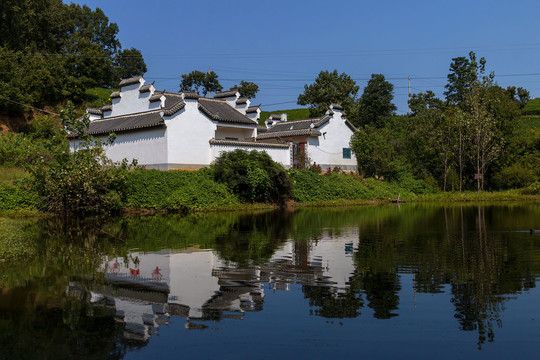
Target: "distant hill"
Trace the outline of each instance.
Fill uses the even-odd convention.
[[[269,118],[270,114],[279,114],[286,113],[287,115],[287,121],[291,121],[310,118],[309,117],[309,109],[307,108],[300,108],[300,109],[278,110],[270,112],[265,111],[261,111],[260,118],[260,124],[262,125],[265,120]]]

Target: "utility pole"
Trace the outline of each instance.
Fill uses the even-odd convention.
[[[410,117],[411,113],[410,106],[411,92],[411,88],[410,86],[411,82],[411,78],[409,73],[408,80],[408,114]]]

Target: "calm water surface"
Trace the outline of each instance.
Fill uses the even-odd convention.
[[[129,217],[66,222],[54,219],[36,221],[4,218],[2,224],[12,227],[28,241],[29,260],[0,262],[0,358],[11,359],[107,358],[118,359],[180,358],[326,358],[331,356],[353,358],[417,358],[428,359],[537,357],[540,350],[540,293],[536,286],[540,276],[540,236],[530,234],[527,229],[540,226],[540,204],[493,206],[423,206],[407,204],[400,206],[303,210],[250,214],[229,213],[182,216]]]

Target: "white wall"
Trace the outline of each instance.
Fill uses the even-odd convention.
[[[118,99],[113,99],[113,106],[112,111],[109,116],[118,116],[128,114],[141,112],[149,110],[150,102],[148,101],[154,89],[152,85],[151,90],[143,93],[139,93],[139,89],[144,83],[144,79],[139,83],[122,87],[120,93],[122,98]],[[159,102],[157,102],[158,106]]]
[[[253,127],[247,128],[227,127],[218,125],[215,135],[215,139],[219,139],[234,138],[241,140],[251,141],[251,138],[255,136]]]
[[[324,125],[317,129],[324,134],[318,137],[312,137],[308,138],[307,151],[311,161],[320,165],[324,170],[329,167],[339,166],[344,170],[356,170],[357,166],[355,155],[351,153],[351,159],[343,159],[343,148],[350,148],[349,142],[353,132],[346,124],[339,111],[335,110],[332,118]]]
[[[251,151],[253,150],[266,152],[274,161],[279,163],[286,168],[290,168],[291,164],[290,152],[290,148],[271,148],[251,146],[225,145],[220,145],[212,144],[211,147],[211,161],[213,161],[218,157],[224,152],[235,151],[233,150],[239,149],[247,151]]]
[[[144,165],[150,168],[155,168],[166,169],[167,157],[167,140],[166,129],[161,128],[149,129],[143,131],[123,133],[118,133],[113,144],[107,147],[105,152],[108,158],[115,162],[121,162],[125,157],[130,163],[133,159],[137,159],[139,165]],[[79,145],[79,140],[70,141],[70,146],[71,150],[75,150]],[[103,141],[107,138],[101,138]]]
[[[198,110],[197,104],[197,100],[185,99],[185,107],[171,117],[165,117],[168,141],[167,147],[168,151],[168,162],[174,169],[175,165],[190,166],[204,166],[209,165],[211,161],[209,140],[215,136],[216,126],[216,122],[211,120]]]

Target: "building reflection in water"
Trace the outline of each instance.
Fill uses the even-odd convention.
[[[117,321],[124,323],[124,338],[145,343],[152,334],[157,332],[160,325],[168,324],[171,317],[186,318],[185,329],[203,329],[208,327],[207,321],[225,319],[243,319],[246,312],[259,311],[263,309],[265,289],[288,291],[292,283],[329,289],[334,294],[346,293],[355,268],[353,251],[358,245],[358,228],[349,228],[341,231],[339,238],[325,233],[315,241],[289,241],[277,249],[269,261],[262,265],[253,265],[240,268],[220,258],[216,251],[193,248],[181,251],[166,250],[159,252],[131,252],[126,257],[107,258],[101,269],[105,273],[106,285],[92,288],[89,300],[93,306],[104,306],[114,308]],[[83,291],[77,283],[71,283],[68,293],[77,298]]]

